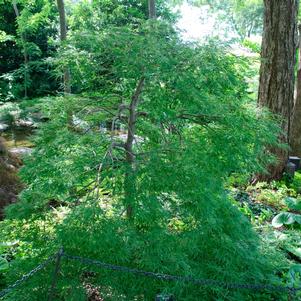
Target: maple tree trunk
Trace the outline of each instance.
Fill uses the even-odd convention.
[[[279,138],[280,142],[289,143],[290,121],[293,106],[294,92],[294,68],[296,59],[297,19],[299,0],[293,0],[280,1],[270,0],[264,0],[265,9],[264,20],[264,29],[262,43],[260,77],[258,100],[258,106],[266,107],[273,113],[279,115],[281,118],[283,132]],[[269,175],[261,175],[262,180],[280,179],[287,161],[288,151],[280,148],[270,149],[278,159],[276,164],[268,168]]]
[[[125,195],[124,199],[126,211],[127,218],[131,219],[134,214],[134,207],[136,199],[136,186],[135,163],[135,156],[133,152],[133,148],[135,139],[136,129],[136,123],[138,115],[138,106],[140,101],[140,97],[145,84],[145,80],[144,76],[140,78],[134,93],[132,96],[130,104],[128,108],[129,114],[127,122],[127,137],[126,141],[124,145],[126,161],[126,169],[124,183],[124,189]],[[149,16],[150,19],[156,19],[156,7],[155,0],[148,0]]]
[[[127,135],[127,139],[124,146],[126,159],[127,167],[125,175],[124,187],[125,193],[125,201],[127,216],[128,218],[132,218],[133,214],[133,209],[136,198],[136,187],[135,164],[135,156],[133,152],[133,147],[135,138],[136,130],[136,124],[138,113],[137,109],[139,104],[140,98],[144,86],[145,80],[143,76],[139,81],[137,85],[136,89],[132,97],[131,102],[129,106],[128,127]]]

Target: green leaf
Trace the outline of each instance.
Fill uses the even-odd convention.
[[[295,218],[294,214],[287,212],[282,212],[274,217],[272,221],[272,226],[276,228],[282,227],[284,225],[289,225],[294,223],[295,222]]]
[[[5,32],[1,30],[0,31],[0,43],[7,42],[5,41],[10,41],[14,40],[14,37],[11,35],[9,35]]]
[[[297,210],[301,210],[301,203],[300,199],[298,199],[291,197],[286,197],[284,200],[285,205],[287,205],[290,209]]]

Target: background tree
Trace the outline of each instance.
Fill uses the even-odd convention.
[[[27,94],[28,78],[28,57],[26,41],[26,37],[24,33],[22,31],[21,33],[21,42],[23,46],[24,65],[24,97],[27,98],[28,92]],[[20,15],[19,10],[17,4],[15,0],[13,0],[13,5],[16,16],[16,18],[19,18]]]
[[[148,0],[149,14],[149,18],[151,19],[155,19],[156,17],[156,1],[154,0]]]
[[[53,67],[50,59],[55,54],[55,47],[54,43],[49,43],[49,40],[54,40],[57,34],[56,21],[57,15],[56,8],[53,1],[44,0],[30,1],[25,1],[19,0],[14,3],[18,6],[19,16],[16,20],[12,2],[8,0],[0,1],[0,32],[2,32],[5,38],[0,43],[1,60],[0,61],[0,71],[1,75],[0,80],[0,99],[5,101],[18,99],[23,97],[25,93],[24,81],[26,86],[28,97],[43,96],[49,94],[55,94],[57,90],[58,84],[52,71]],[[26,49],[28,62],[27,66],[24,65],[24,49]],[[24,72],[26,68],[27,80],[24,79]],[[22,38],[26,36],[26,41]]]
[[[16,42],[17,30],[16,23],[16,19],[14,11],[12,7],[11,1],[7,0],[8,1],[0,2],[0,32],[1,36],[0,43],[0,75],[1,73],[0,82],[0,100],[9,100],[15,97],[12,92],[9,88],[9,82],[13,80],[9,75],[10,72],[17,69],[21,66],[23,62],[23,58],[21,49],[17,46]],[[22,82],[18,86],[18,90],[17,94],[23,97],[24,93],[24,87]]]
[[[60,27],[60,37],[62,44],[63,45],[67,38],[67,24],[65,10],[64,0],[57,0],[57,4],[59,13]],[[65,67],[64,70],[64,91],[66,94],[70,94],[71,92],[70,73],[70,71],[68,67]]]
[[[210,9],[209,11],[216,15],[219,21],[219,25],[225,23],[221,26],[229,25],[227,30],[237,35],[240,41],[244,40],[252,35],[261,34],[263,25],[263,11],[264,9],[262,0],[191,0],[190,2],[194,4],[203,5],[209,5]]]
[[[299,1],[295,0],[290,0],[282,2],[277,2],[270,0],[265,0],[264,27],[261,55],[261,62],[258,101],[259,106],[268,108],[273,113],[278,115],[281,119],[283,132],[279,138],[280,142],[285,143],[289,143],[290,119],[292,113],[294,96],[294,87],[295,79],[294,75],[295,61],[296,63],[297,20]],[[270,166],[269,173],[266,177],[269,179],[279,179],[282,175],[287,160],[288,154],[287,149],[279,148],[271,150],[277,159],[276,163]]]

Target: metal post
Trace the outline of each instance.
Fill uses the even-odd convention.
[[[57,254],[55,265],[55,267],[54,274],[53,274],[51,287],[49,292],[48,301],[52,301],[56,299],[54,299],[57,282],[58,276],[60,270],[61,264],[61,260],[64,253],[64,251],[62,247]]]

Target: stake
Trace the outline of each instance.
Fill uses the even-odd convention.
[[[60,270],[61,264],[61,259],[64,253],[64,251],[62,247],[57,254],[55,265],[55,268],[52,280],[52,282],[48,298],[48,301],[53,301],[54,299],[54,295],[57,283],[58,275]]]

